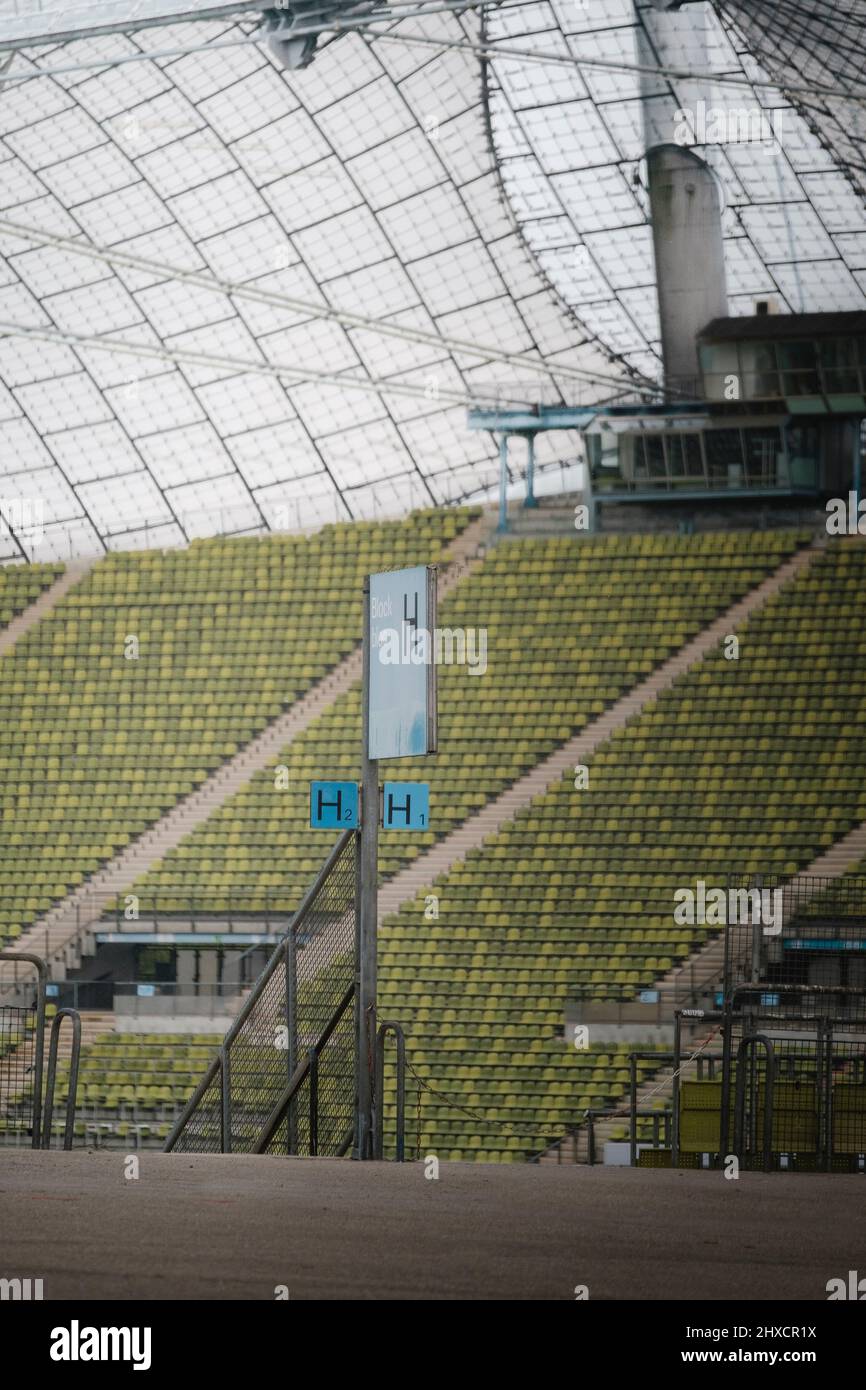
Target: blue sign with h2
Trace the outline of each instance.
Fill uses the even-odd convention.
[[[383,787],[383,817],[382,824],[384,829],[408,829],[425,830],[429,828],[429,784],[416,782],[384,782]]]
[[[358,787],[356,783],[345,781],[315,781],[310,783],[310,824],[312,828],[357,829],[359,824],[359,808]]]

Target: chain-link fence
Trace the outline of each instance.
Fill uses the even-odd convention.
[[[357,852],[355,832],[346,832],[336,845],[230,1029],[219,1052],[166,1142],[166,1149],[190,1152],[262,1152],[292,1154],[342,1154],[351,1145],[354,1121],[357,1029],[354,990],[357,960]]]

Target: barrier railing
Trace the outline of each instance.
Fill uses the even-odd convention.
[[[46,1089],[44,1131],[42,1145],[43,1149],[49,1149],[51,1144],[53,1110],[59,1036],[63,1018],[69,1018],[72,1024],[73,1031],[63,1144],[65,1150],[71,1149],[73,1140],[81,1044],[81,1021],[79,1013],[72,1009],[60,1009],[52,1021],[50,1036]]]
[[[166,1140],[165,1151],[212,1152],[345,1153],[353,1124],[357,1057],[357,1029],[354,986],[357,964],[357,920],[356,907],[357,835],[347,830],[333,849],[227,1034],[218,1053]],[[315,1092],[315,1107],[301,1108],[300,1089],[311,1081]]]
[[[0,952],[0,961],[31,965],[36,971],[36,982],[19,982],[17,970],[4,965],[0,987],[0,1111],[5,1116],[7,1136],[16,1132],[21,1136],[30,1135],[32,1148],[37,1149],[41,1146],[42,1124],[42,1087],[47,966],[40,957],[27,953]]]

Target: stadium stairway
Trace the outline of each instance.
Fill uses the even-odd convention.
[[[102,1036],[113,1033],[115,1028],[115,1015],[112,1011],[102,1010],[85,1010],[80,1012],[81,1024],[81,1043],[82,1053]],[[69,1020],[65,1019],[60,1027],[58,1042],[58,1067],[61,1072],[67,1070],[71,1059],[73,1031]],[[50,1040],[50,1030],[55,1011],[50,1005],[46,1010],[46,1023],[44,1049],[44,1061],[47,1068]]]
[[[41,621],[50,611],[86,574],[95,562],[96,557],[88,557],[68,562],[53,582],[43,589],[34,600],[14,616],[8,624],[0,633],[0,657],[6,655],[22,637]]]
[[[527,507],[521,502],[513,502],[508,505],[508,531],[496,534],[497,543],[506,543],[511,540],[532,537],[537,538],[553,536],[575,536],[574,508],[583,501],[583,493],[575,493],[537,498],[535,507]]]
[[[93,951],[92,930],[110,899],[126,892],[137,880],[269,763],[312,723],[321,712],[359,679],[362,670],[360,645],[301,698],[209,777],[201,786],[178,802],[159,820],[5,948],[12,953],[35,952],[48,961],[50,978],[62,979]],[[487,548],[495,521],[494,512],[485,511],[465,528],[449,545],[447,563],[440,576],[440,594],[444,596],[459,580],[469,563]],[[64,592],[80,577],[77,573],[60,592]],[[57,592],[60,580],[47,593]]]
[[[693,995],[695,989],[722,979],[724,959],[724,937],[722,933],[678,966],[669,971],[653,985],[671,1010]],[[863,871],[866,854],[866,821],[863,821],[812,860],[801,872],[806,876],[840,877],[854,870]]]
[[[643,1080],[639,1080],[636,1094],[638,1111],[663,1111],[670,1108],[672,1102],[673,1066],[665,1065],[653,1071]],[[594,1126],[595,1163],[604,1162],[604,1145],[612,1140],[627,1141],[629,1136],[629,1111],[626,1099],[595,1119]],[[573,1135],[567,1136],[550,1147],[537,1161],[546,1165],[588,1164],[590,1158],[589,1127],[584,1123]],[[688,1049],[686,1059],[679,1068],[684,1079],[695,1079],[697,1075],[697,1054],[713,1047],[714,1042],[720,1047],[718,1028],[695,1039]],[[638,1138],[648,1122],[644,1119],[638,1123]]]
[[[411,864],[380,887],[377,904],[380,922],[416,897],[439,876],[445,874],[472,849],[476,849],[538,795],[560,780],[568,769],[585,762],[598,747],[636,715],[662,691],[668,689],[678,677],[701,660],[813,561],[823,543],[819,541],[798,551],[747,594],[585,728],[451,833],[418,856]]]

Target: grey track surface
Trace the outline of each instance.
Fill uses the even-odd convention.
[[[269,1157],[141,1154],[139,1180],[125,1179],[123,1153],[0,1151],[0,1277],[43,1277],[45,1299],[273,1299],[276,1285],[287,1285],[291,1299],[575,1299],[575,1285],[588,1285],[590,1299],[826,1299],[826,1281],[851,1269],[866,1270],[866,1177],[745,1173],[732,1182],[719,1173],[441,1163],[439,1180],[425,1180],[423,1163],[399,1165]]]

